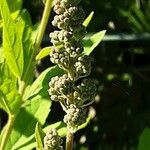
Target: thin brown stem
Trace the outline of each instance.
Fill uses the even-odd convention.
[[[73,136],[75,135],[68,130],[67,132],[66,141],[66,150],[72,150],[73,146]]]

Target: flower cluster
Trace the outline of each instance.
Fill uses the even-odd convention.
[[[63,147],[61,146],[62,142],[63,142],[61,138],[58,134],[56,130],[57,129],[52,129],[48,132],[47,132],[45,137],[44,138],[44,150],[63,150]]]
[[[78,108],[77,105],[71,104],[67,110],[67,113],[64,117],[64,121],[68,126],[71,132],[75,132],[77,129],[79,125],[83,124],[86,120],[86,110],[84,109]]]
[[[85,26],[83,26],[83,22],[85,17],[85,14],[81,6],[78,6],[80,0],[54,0],[54,10],[56,14],[52,22],[53,26],[57,27],[59,29],[51,33],[50,34],[51,41],[53,45],[53,48],[50,54],[50,60],[55,64],[56,64],[65,71],[64,75],[60,77],[57,76],[52,78],[49,84],[49,94],[52,100],[60,102],[63,109],[66,113],[64,117],[64,121],[67,125],[69,132],[76,132],[79,126],[86,121],[86,109],[85,107],[92,103],[94,100],[96,92],[96,87],[95,82],[91,79],[83,79],[80,84],[77,79],[81,78],[86,77],[90,74],[91,70],[91,58],[83,53],[84,48],[83,47],[82,40],[85,36],[86,30]]]

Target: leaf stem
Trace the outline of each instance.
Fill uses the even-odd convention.
[[[39,30],[35,43],[35,50],[38,51],[40,47],[43,37],[45,31],[48,21],[52,6],[52,1],[54,0],[46,0],[45,8],[43,14],[41,22],[39,29]]]
[[[6,125],[6,128],[4,130],[6,131],[4,131],[2,139],[1,138],[0,150],[4,150],[6,145],[9,138],[9,136],[12,130],[15,120],[15,116],[14,115],[10,115],[8,119],[8,121]]]
[[[72,133],[68,130],[67,130],[66,143],[66,150],[72,150],[73,146],[73,138],[74,134]]]

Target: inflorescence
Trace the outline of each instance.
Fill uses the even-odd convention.
[[[47,131],[45,138],[44,136],[44,150],[63,150],[63,147],[61,145],[63,142],[59,135],[58,134],[56,130],[57,129],[50,129],[48,133]]]
[[[49,84],[49,93],[51,100],[59,102],[66,113],[64,117],[64,121],[67,125],[68,130],[72,133],[76,132],[79,126],[86,121],[86,106],[90,105],[94,100],[96,93],[96,88],[95,81],[89,78],[82,79],[81,78],[89,76],[91,69],[91,58],[83,53],[84,48],[83,47],[82,40],[86,34],[86,29],[84,25],[83,27],[83,22],[85,18],[85,13],[81,6],[78,6],[80,0],[54,0],[54,10],[56,14],[52,23],[52,24],[60,30],[53,31],[55,32],[50,33],[51,43],[52,41],[53,46],[52,50],[50,54],[50,59],[53,63],[58,65],[62,69],[64,70],[65,74],[62,76],[57,76],[52,78]],[[81,79],[81,82],[80,83],[78,79]]]

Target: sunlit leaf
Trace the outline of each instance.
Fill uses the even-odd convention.
[[[23,34],[22,29],[23,31],[24,25],[19,21],[15,22],[11,17],[10,12],[8,6],[8,5],[5,0],[1,0],[0,3],[0,7],[1,13],[3,20],[3,26],[4,24],[3,31],[3,40],[4,56],[10,69],[16,77],[21,77],[23,70],[24,64],[23,51],[22,38]],[[18,31],[18,27],[19,25],[19,29]]]
[[[36,148],[39,150],[43,150],[44,149],[43,142],[43,141],[45,134],[42,130],[42,129],[39,123],[36,124],[35,133],[35,137],[37,145]]]
[[[93,10],[85,20],[83,23],[84,26],[87,27],[91,21],[93,17],[94,13],[94,12]]]
[[[36,60],[40,60],[49,55],[51,51],[52,47],[46,47],[41,50],[40,51],[38,55],[36,56]]]
[[[12,149],[12,150],[16,148],[19,143],[22,143],[28,139],[28,137],[29,137],[34,134],[36,125],[37,121],[38,122],[42,125],[44,124],[48,115],[50,111],[51,101],[49,98],[48,100],[49,96],[47,92],[47,94],[40,92],[42,93],[40,93],[29,101],[26,101],[26,103],[21,109],[16,119],[17,120],[14,125],[14,128],[11,133],[10,137],[6,146],[6,149]]]
[[[95,47],[99,46],[98,45],[102,40],[106,32],[106,30],[102,30],[104,31],[101,31],[97,33],[90,35],[90,36],[83,39],[84,51],[83,53],[87,55],[89,55],[95,48]]]

